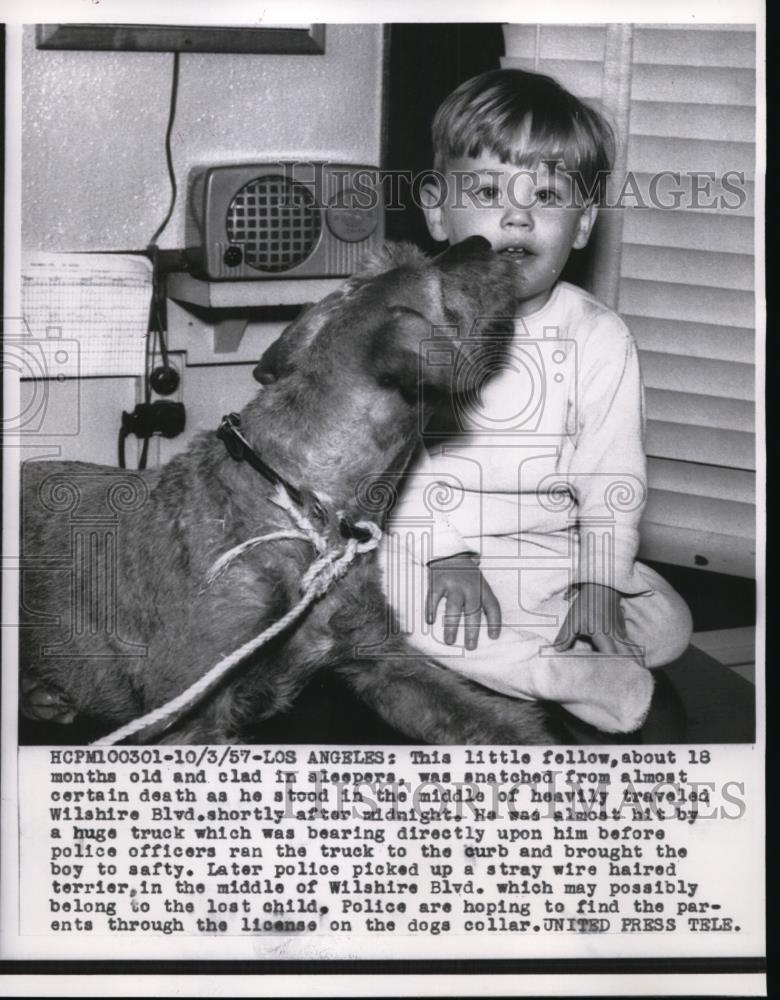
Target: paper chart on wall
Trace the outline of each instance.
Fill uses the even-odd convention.
[[[41,365],[43,377],[71,378],[95,376],[142,375],[144,368],[145,343],[152,290],[152,265],[145,257],[133,255],[34,252],[22,255],[22,325],[24,336],[29,337]]]

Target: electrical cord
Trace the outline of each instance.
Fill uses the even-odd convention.
[[[168,119],[165,137],[166,164],[171,190],[171,198],[167,213],[147,245],[147,251],[152,263],[152,293],[148,316],[144,366],[144,403],[136,407],[133,414],[123,414],[118,441],[118,460],[120,468],[126,468],[125,442],[130,433],[136,433],[143,441],[137,469],[145,470],[148,458],[149,440],[153,433],[160,431],[166,436],[173,436],[184,427],[183,407],[179,404],[165,404],[174,415],[173,424],[177,428],[180,418],[182,426],[171,432],[166,428],[144,422],[146,415],[154,413],[158,404],[151,404],[151,386],[158,343],[163,371],[170,375],[171,371],[165,335],[164,280],[160,276],[158,239],[169,223],[176,203],[178,190],[172,155],[171,139],[176,113],[179,80],[180,54],[176,51],[173,55],[172,77]],[[174,386],[166,391],[173,391]]]
[[[174,52],[169,115],[165,141],[166,160],[171,190],[171,200],[167,214],[157,229],[149,242],[149,248],[155,246],[159,237],[167,226],[172,216],[177,196],[177,185],[172,156],[171,145],[171,138],[176,112],[179,77],[179,52]]]
[[[150,327],[147,333],[145,355],[144,401],[147,407],[151,401],[150,371],[154,361],[155,348],[157,333],[156,326],[151,325],[151,315],[150,318]],[[144,436],[142,447],[138,462],[138,469],[143,471],[146,467],[148,456],[149,436]],[[153,287],[152,302],[154,303],[156,296],[156,289],[153,281]]]
[[[128,433],[123,426],[120,426],[118,441],[118,464],[121,469],[126,469],[125,456],[125,441]]]

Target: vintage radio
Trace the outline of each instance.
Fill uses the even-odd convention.
[[[345,276],[356,270],[365,254],[382,244],[384,230],[378,168],[371,166],[289,161],[259,164],[225,165],[196,168],[190,176],[186,232],[188,254],[198,275],[211,280],[257,280]]]

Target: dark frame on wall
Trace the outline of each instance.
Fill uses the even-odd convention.
[[[35,27],[37,49],[108,51],[223,53],[246,54],[300,54],[320,55],[325,53],[325,24],[315,24],[296,26],[228,27],[116,24],[40,24]]]

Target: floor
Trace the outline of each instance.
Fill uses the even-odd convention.
[[[641,731],[629,735],[609,736],[579,722],[557,708],[550,709],[559,716],[563,715],[570,738],[561,742],[576,744],[601,744],[608,743],[662,745],[722,743],[753,743],[755,739],[756,688],[742,672],[749,664],[726,665],[708,652],[692,645],[679,660],[654,672],[656,684],[652,707]],[[405,744],[408,738],[392,729],[363,705],[332,676],[326,673],[316,677],[298,698],[294,710],[274,717],[259,725],[249,742],[264,744],[340,744],[364,746]],[[101,731],[82,723],[64,727],[20,720],[20,744],[59,745],[84,744],[100,735]],[[722,656],[741,659],[746,655],[725,652],[732,643],[725,642],[716,651]],[[701,633],[709,636],[705,641],[713,645],[712,633]]]
[[[693,634],[692,645],[726,666],[745,679],[755,685],[755,627],[742,627],[698,632]]]

